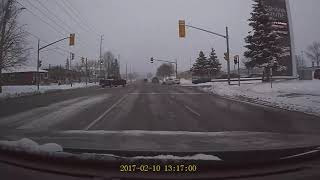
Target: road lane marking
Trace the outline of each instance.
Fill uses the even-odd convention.
[[[97,123],[111,111],[112,111],[113,107],[114,108],[122,102],[128,95],[127,93],[126,95],[125,95],[121,98],[108,109],[101,115],[87,126],[84,130],[88,131],[86,130],[88,130]]]
[[[185,108],[194,114],[200,117],[201,115],[191,108],[189,106],[185,105],[184,106]]]

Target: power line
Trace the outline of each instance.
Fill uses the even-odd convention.
[[[65,21],[60,18],[54,13],[43,4],[40,0],[36,0],[43,8],[47,10],[47,12],[51,13],[57,20],[61,22],[65,25],[66,25],[69,30],[71,30],[68,32],[72,32],[72,28],[73,29],[70,25],[69,27],[69,24],[65,22]]]
[[[34,16],[38,18],[39,18],[39,20],[46,24],[52,29],[58,33],[62,35],[64,35],[64,33],[62,33],[62,32],[58,30],[53,26],[49,23],[41,18],[41,17],[34,13],[30,10],[24,6],[24,5],[17,1],[17,3],[21,5],[23,7]]]
[[[88,22],[81,14],[72,4],[72,3],[67,0],[68,1],[64,1],[65,3],[69,8],[70,9],[71,9],[76,16],[76,18],[77,16],[79,20],[82,21],[88,25],[88,29],[89,28],[95,33],[99,36],[99,32],[98,34],[96,30],[95,32],[95,28],[92,26],[90,26],[90,24]]]
[[[68,32],[68,30],[66,29],[58,23],[52,18],[49,16],[38,7],[36,6],[32,3],[30,3],[32,2],[28,0],[24,1],[26,2],[34,8],[36,9],[44,16],[52,22],[57,26],[59,27],[66,32]]]
[[[87,29],[86,29],[85,25],[84,27],[80,25],[82,25],[80,21],[80,24],[79,21],[70,14],[63,3],[65,2],[62,1],[56,1],[55,2],[65,13],[65,14],[75,21],[75,22],[79,24],[79,27],[83,29],[85,31],[89,33],[93,33],[91,32]],[[61,2],[59,3],[57,2]],[[61,3],[62,2],[62,5]]]

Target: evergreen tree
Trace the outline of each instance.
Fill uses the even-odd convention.
[[[274,70],[281,70],[284,68],[279,64],[279,60],[282,54],[283,50],[279,41],[280,37],[276,28],[274,25],[274,22],[272,18],[268,13],[264,5],[263,0],[252,0],[256,3],[253,4],[253,12],[251,13],[252,17],[249,20],[249,24],[253,30],[249,32],[249,35],[245,38],[245,42],[248,44],[245,46],[248,50],[243,55],[250,60],[247,63],[248,67],[260,67],[264,68],[264,72],[267,76],[267,81],[269,80],[270,74],[270,67]]]
[[[212,50],[210,54],[210,56],[207,61],[207,72],[208,72],[210,77],[215,76],[219,73],[221,69],[221,65],[219,61],[217,56],[216,55],[215,51],[212,47]]]
[[[195,75],[197,75],[202,76],[207,75],[207,65],[208,63],[207,58],[203,52],[204,51],[200,51],[199,56],[191,69],[192,73]]]

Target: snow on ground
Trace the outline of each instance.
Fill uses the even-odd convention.
[[[260,81],[250,81],[242,82],[240,87],[236,84],[239,82],[231,82],[235,85],[230,86],[225,82],[203,83],[205,84],[192,85],[186,81],[185,82],[184,86],[204,86],[200,88],[207,92],[227,97],[234,98],[247,101],[256,103],[266,105],[277,107],[289,110],[293,110],[307,113],[320,116],[320,80],[284,80],[280,81],[273,82],[273,87],[272,89],[270,83],[263,83]]]
[[[74,83],[72,87],[71,86],[70,84],[61,85],[55,84],[40,86],[40,90],[38,92],[37,90],[37,86],[35,85],[7,86],[3,86],[3,93],[0,94],[0,99],[3,98],[7,98],[23,96],[36,94],[43,93],[50,91],[59,90],[73,89],[80,88],[89,87],[94,86],[99,84],[89,83],[87,85],[84,83]]]
[[[0,147],[5,149],[18,150],[34,153],[51,152],[62,152],[63,150],[63,149],[60,145],[53,143],[49,143],[41,145],[32,140],[27,138],[23,138],[23,139],[16,141],[0,141]]]

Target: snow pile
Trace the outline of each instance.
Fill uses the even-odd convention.
[[[130,157],[120,156],[112,154],[102,154],[88,153],[85,153],[81,154],[81,159],[85,160],[94,159],[100,159],[100,160],[113,158],[120,159],[126,159],[139,160],[143,159],[160,160],[197,160],[216,161],[223,161],[219,157],[211,155],[203,154],[197,154],[190,156],[182,156],[166,155],[148,156],[138,156]]]
[[[170,160],[211,160],[220,161],[221,159],[219,157],[211,155],[201,154],[196,154],[192,156],[186,156],[180,157],[182,156],[165,155],[149,156],[137,156],[131,158],[133,159],[153,159]]]
[[[60,85],[56,84],[41,86],[38,92],[37,87],[36,85],[15,86],[3,86],[3,91],[4,92],[0,93],[0,98],[7,98],[24,96],[31,95],[48,92],[50,91],[61,90],[72,89],[88,87],[94,86],[98,85],[93,83],[88,83],[88,85],[87,85],[84,83],[76,83],[72,85],[72,88],[70,84],[66,85]]]
[[[320,116],[320,81],[318,80],[307,81],[295,80],[291,80],[289,81],[278,81],[273,83],[273,87],[272,89],[270,83],[263,83],[260,81],[255,81],[241,82],[241,86],[239,87],[236,82],[231,82],[236,85],[229,86],[226,82],[220,82],[210,83],[213,85],[210,87],[202,87],[202,90],[222,96],[244,100],[255,103],[277,107],[285,109],[303,112],[314,115]]]
[[[27,138],[23,138],[23,139],[16,141],[0,141],[0,148],[5,149],[23,151],[35,153],[39,153],[48,152],[50,153],[53,152],[62,152],[63,150],[63,149],[60,145],[53,143],[49,143],[41,145],[32,140]]]

